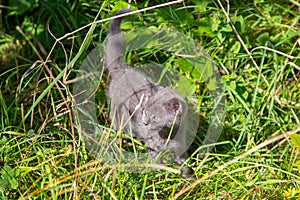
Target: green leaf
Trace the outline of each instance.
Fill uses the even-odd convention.
[[[180,76],[180,78],[177,83],[178,83],[177,88],[174,89],[184,97],[192,96],[194,93],[196,89],[196,87],[194,83],[190,81],[184,76]]]
[[[300,150],[300,135],[296,134],[291,134],[290,137],[291,137],[291,141],[292,143],[295,147],[296,148],[299,150]]]
[[[265,45],[266,42],[269,41],[269,33],[267,32],[263,32],[265,33],[260,34],[257,38],[258,43],[261,45]]]
[[[164,8],[158,9],[158,15],[161,16],[158,20],[158,22],[162,22],[175,24],[179,25],[186,24],[190,24],[190,22],[194,20],[194,18],[192,14],[186,10],[180,10],[174,9],[171,7],[166,7]]]
[[[224,32],[229,32],[227,33],[233,32],[232,27],[228,24],[227,24],[221,28],[221,31]]]
[[[211,18],[210,16],[209,21],[211,28],[212,31],[218,31],[219,25],[221,23],[220,19],[214,16],[212,17]]]
[[[112,10],[112,12],[116,12],[122,9],[127,8],[128,8],[128,4],[129,5],[127,2],[121,1],[117,1],[119,2],[116,2]],[[132,6],[129,7],[133,10],[134,10],[134,7]]]
[[[300,170],[300,160],[295,163],[295,164],[298,169],[299,172]]]
[[[236,54],[239,53],[240,49],[241,49],[241,45],[239,41],[236,41],[232,47],[231,46],[230,51]]]
[[[17,182],[16,178],[18,175],[19,174],[17,170],[11,168],[10,166],[6,165],[5,165],[1,173],[2,175],[2,179],[0,179],[0,189],[4,189],[8,187],[12,188],[13,189],[17,189],[19,185],[18,180]]]
[[[197,24],[198,28],[198,29],[195,31],[201,35],[205,33],[207,36],[211,37],[215,37],[217,33],[216,31],[218,28],[218,24],[214,17],[202,17]],[[215,23],[217,24],[214,24]]]
[[[198,71],[200,74],[200,80],[202,80],[207,81],[211,76],[212,78],[213,72],[214,74],[213,67],[213,63],[209,60],[205,58],[198,58],[198,60],[197,61],[193,63],[195,67]]]
[[[198,79],[200,78],[200,74],[197,69],[196,71],[195,68],[190,62],[189,62],[185,59],[181,58],[179,59],[174,59],[175,61],[178,65],[182,72],[184,72],[189,74],[193,77],[192,78]]]
[[[9,188],[9,180],[2,178],[4,179],[0,179],[0,191],[2,191],[7,188]]]
[[[236,82],[235,81],[231,81],[229,86],[232,90],[236,90]]]
[[[12,189],[17,189],[19,186],[19,182],[14,178],[13,177],[10,181],[10,185]]]
[[[208,84],[207,85],[208,89],[211,91],[217,90],[216,89],[217,83],[216,78],[211,78],[213,79],[210,79]]]
[[[195,11],[200,12],[205,12],[206,10],[207,5],[212,2],[210,1],[212,0],[200,0],[202,1],[197,1],[196,4]]]
[[[246,28],[245,22],[243,16],[239,16],[233,19],[234,23],[235,26],[238,32],[245,32],[245,26]]]

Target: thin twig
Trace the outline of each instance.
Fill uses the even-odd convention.
[[[250,52],[252,53],[254,51],[258,49],[263,49],[274,52],[278,54],[286,57],[290,59],[299,59],[300,57],[295,57],[291,55],[286,54],[277,50],[267,47],[263,46],[261,46],[253,48]]]

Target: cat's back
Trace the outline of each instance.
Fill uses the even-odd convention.
[[[115,70],[114,75],[115,76],[111,76],[111,78],[109,86],[109,96],[119,97],[118,98],[118,100],[123,101],[127,99],[134,94],[143,88],[143,90],[148,89],[148,87],[153,87],[149,85],[149,84],[153,83],[144,74],[135,69],[130,67],[125,67],[127,68],[121,68],[117,70]]]

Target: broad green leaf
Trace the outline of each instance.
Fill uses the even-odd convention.
[[[15,177],[19,176],[18,175],[18,171],[14,169],[7,165],[5,165],[1,173],[2,175],[2,179],[0,179],[0,189],[3,188],[11,187],[13,189],[17,189],[19,185],[19,184]]]
[[[240,49],[241,49],[241,45],[239,41],[236,41],[232,47],[231,46],[230,51],[236,54],[239,53]]]
[[[117,11],[125,8],[129,8],[128,7],[129,4],[126,2],[122,1],[117,1],[119,2],[116,2],[112,10],[113,12],[117,12]],[[133,6],[131,6],[129,7],[133,10],[135,10]]]
[[[177,88],[174,89],[183,96],[185,97],[192,96],[194,93],[196,89],[196,87],[194,83],[190,81],[184,76],[180,76],[180,78],[177,83],[178,83]]]
[[[245,32],[245,26],[246,28],[245,22],[243,16],[239,16],[233,19],[235,27],[236,28],[238,32]]]
[[[230,83],[230,87],[232,90],[236,90],[236,82],[235,81],[231,81]]]
[[[213,74],[213,68],[212,64],[209,60],[204,57],[195,57],[197,58],[178,59],[176,59],[176,64],[177,62],[179,64],[179,68],[184,72],[190,73],[189,74],[193,77],[191,78],[197,79],[203,81],[207,81]]]
[[[232,32],[232,29],[230,25],[228,24],[227,24],[221,28],[221,31],[224,32]]]
[[[300,160],[295,163],[295,164],[298,169],[299,172],[300,170]]]
[[[194,66],[189,62],[185,59],[181,58],[180,59],[176,59],[175,61],[179,66],[180,70],[187,73],[191,75],[192,77],[193,78],[198,79],[200,78],[200,74],[198,70],[196,70]]]
[[[19,182],[14,178],[13,177],[10,181],[10,185],[12,189],[17,189],[19,186]]]
[[[298,134],[291,134],[290,137],[291,137],[291,141],[292,143],[295,147],[296,148],[299,150],[300,150],[300,135]]]
[[[208,89],[211,91],[217,90],[216,89],[217,83],[216,78],[211,78],[213,79],[210,79],[207,85]]]
[[[4,179],[0,179],[0,191],[2,191],[7,188],[9,188],[10,184],[9,185],[9,180],[7,179],[2,178]]]
[[[202,1],[197,1],[196,4],[195,11],[200,12],[205,12],[206,10],[207,5],[213,1],[210,0],[200,0]]]
[[[216,36],[217,36],[219,43],[220,44],[224,42],[226,38],[226,35],[221,32],[218,32]]]
[[[161,16],[158,20],[158,22],[163,22],[175,24],[190,24],[190,21],[193,21],[194,19],[193,15],[189,12],[187,10],[181,9],[183,10],[174,9],[171,7],[166,7],[156,10],[158,11],[158,15]]]
[[[198,23],[198,28],[196,32],[197,32],[201,35],[205,33],[207,36],[211,37],[215,37],[217,33],[217,32],[213,30],[214,28],[215,30],[217,25],[213,25],[214,21],[214,20],[210,18],[212,17],[204,17],[200,19]]]
[[[267,32],[263,32],[265,33],[260,34],[257,38],[258,43],[261,45],[265,45],[266,42],[269,41],[269,33]]]
[[[210,16],[209,21],[211,28],[212,31],[218,31],[219,25],[221,23],[220,19],[214,16],[212,17],[211,18]]]
[[[211,62],[207,59],[203,57],[204,58],[189,59],[189,60],[198,72],[200,75],[200,80],[207,81],[213,74],[213,66]]]

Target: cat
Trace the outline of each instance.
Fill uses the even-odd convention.
[[[185,122],[188,108],[187,103],[184,98],[173,90],[167,87],[163,87],[153,82],[142,73],[125,63],[122,58],[125,51],[125,47],[121,26],[122,17],[112,19],[109,31],[106,47],[106,67],[109,73],[109,81],[107,89],[107,96],[110,107],[110,117],[114,129],[118,131],[134,135],[132,136],[146,145],[152,160],[156,159],[160,153],[166,150],[173,152],[175,162],[179,164],[183,164],[187,158],[186,152],[182,155],[176,155],[176,152],[183,152],[177,150],[185,148],[185,134],[186,130]],[[192,170],[187,166],[183,171],[182,177],[190,177]],[[117,11],[116,16],[130,12],[130,8]],[[159,158],[157,162],[162,162]]]

